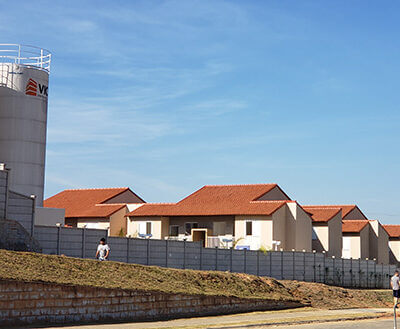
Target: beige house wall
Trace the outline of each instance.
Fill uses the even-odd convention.
[[[129,212],[126,206],[113,214],[108,218],[65,218],[65,224],[80,228],[85,228],[83,227],[98,229],[103,229],[108,230],[108,236],[120,236],[121,230],[122,228],[122,235],[126,237],[127,229],[127,218],[124,216]]]
[[[272,249],[272,237],[273,233],[272,222],[272,216],[235,216],[235,239],[240,241],[236,244],[239,246],[250,246],[251,250],[256,250],[262,247],[268,249]],[[251,236],[246,236],[246,223],[250,220],[253,224],[253,231]]]
[[[360,235],[360,239],[361,257],[363,259],[368,258],[372,258],[370,257],[369,248],[369,244],[370,228],[368,224],[366,227],[361,230]]]
[[[286,206],[283,206],[280,208],[272,214],[272,233],[273,231],[272,237],[273,241],[278,241],[281,243],[278,247],[279,249],[288,250],[286,242],[286,214],[288,211]]]
[[[295,202],[287,203],[288,209],[286,219],[287,219],[286,224],[286,242],[287,250],[294,249],[298,251],[304,250],[308,252],[312,252],[312,220],[310,216]]]
[[[327,254],[329,257],[334,256],[340,258],[342,255],[343,242],[342,235],[342,217],[341,212],[334,217],[330,220],[328,221],[329,235],[329,240]]]
[[[359,259],[361,256],[361,250],[360,245],[361,247],[360,236],[358,235],[350,235],[344,234],[343,237],[344,240],[349,241],[350,241],[349,246],[350,244],[350,249],[349,254],[345,254],[347,253],[343,252],[343,258],[348,258]],[[344,245],[347,245],[347,243],[344,243]]]
[[[127,207],[124,207],[110,216],[110,228],[109,235],[112,236],[126,236],[127,232],[127,217],[124,216],[128,213],[128,211]]]
[[[394,257],[396,262],[400,262],[400,240],[398,239],[393,239],[389,240],[389,246],[390,250],[392,253]]]
[[[313,244],[313,249],[314,249],[318,252],[327,252],[329,249],[329,228],[327,223],[323,223],[325,224],[313,224],[313,229],[318,240],[315,240]]]
[[[151,222],[151,229],[152,239],[165,239],[169,234],[169,217],[130,217],[129,221],[130,221],[128,226],[129,228],[127,235],[133,237],[137,237],[139,233],[139,224],[144,223]]]
[[[369,238],[369,257],[372,259],[376,259],[378,264],[389,264],[389,238],[387,233],[376,219],[372,221],[369,221],[370,228],[369,233],[370,231]]]
[[[82,228],[86,227],[91,228],[102,229],[109,230],[110,226],[110,223],[108,218],[81,218],[77,219],[66,219],[64,224],[71,225],[74,227]]]

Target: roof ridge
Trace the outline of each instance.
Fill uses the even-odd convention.
[[[370,220],[362,219],[345,219],[344,218],[343,223],[356,222],[367,222]]]
[[[110,188],[86,188],[70,189],[66,189],[62,191],[75,191],[92,190],[110,190],[125,189],[129,189],[129,187],[110,187],[112,188],[108,187]]]
[[[95,206],[116,206],[127,205],[127,203],[112,203],[108,204],[96,203]]]
[[[171,203],[165,202],[157,202],[159,203],[155,202],[154,203],[152,202],[150,203],[145,203],[142,205],[176,205],[176,203],[170,202]]]
[[[352,206],[356,207],[358,205],[354,204],[340,204],[342,205],[338,204],[326,204],[322,205],[303,205],[306,207],[332,207],[330,208],[335,207],[339,208],[341,207],[348,206]]]
[[[248,202],[253,203],[278,203],[282,202],[287,203],[297,203],[297,201],[295,200],[252,200]]]
[[[257,186],[274,185],[279,185],[276,183],[256,183],[254,184],[224,184],[206,185],[202,186],[205,187],[224,187],[243,186]]]
[[[338,207],[332,206],[326,206],[310,205],[302,205],[302,207],[312,208],[327,209],[341,209],[341,207],[337,206]]]

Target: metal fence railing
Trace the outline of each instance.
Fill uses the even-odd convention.
[[[20,66],[32,67],[43,70],[50,73],[51,54],[48,50],[33,46],[28,45],[14,44],[0,44],[0,63],[8,63],[22,65]]]

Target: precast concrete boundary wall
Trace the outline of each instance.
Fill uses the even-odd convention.
[[[274,251],[267,252],[242,250],[211,248],[204,248],[200,242],[112,237],[108,237],[107,241],[111,249],[110,260],[122,262],[182,269],[230,271],[229,272],[244,273],[281,279],[324,283],[337,286],[359,288],[390,288],[389,281],[392,274],[396,269],[396,265],[386,265],[378,264],[372,260],[333,258],[327,257],[321,253]],[[44,254],[55,254],[81,258],[94,258],[99,240],[103,237],[107,237],[107,230],[39,226],[35,226],[34,236],[41,245]]]
[[[26,230],[29,234],[33,235],[34,225],[34,220],[35,198],[28,196],[9,190],[9,171],[0,169],[0,219],[14,220],[20,223]]]
[[[0,219],[5,219],[6,214],[6,210],[7,202],[6,204],[7,192],[7,184],[8,174],[6,171],[0,170]]]

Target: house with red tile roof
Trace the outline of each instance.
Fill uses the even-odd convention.
[[[151,233],[153,238],[162,239],[184,239],[196,241],[203,241],[206,246],[231,246],[235,243],[236,247],[256,250],[262,247],[269,249],[302,250],[311,251],[311,217],[297,202],[290,199],[277,184],[250,184],[248,185],[208,185],[201,188],[177,203],[158,204],[150,203],[144,204],[128,214],[130,221],[128,234],[137,235],[142,228],[146,227],[146,233]]]
[[[344,220],[342,225],[343,243],[343,258],[351,258],[355,259],[362,258],[362,259],[369,258],[369,222],[366,220]]]
[[[109,188],[87,189],[73,189],[65,190],[45,200],[44,201],[44,207],[51,208],[61,208],[65,209],[65,224],[74,227],[82,227],[104,229],[108,229],[111,236],[126,235],[127,229],[127,220],[125,216],[127,213],[145,202],[145,201],[127,187],[122,188]]]
[[[389,244],[389,259],[391,264],[399,264],[400,262],[400,225],[383,225],[383,227],[388,234]]]
[[[312,219],[313,236],[312,239],[312,248],[318,252],[324,252],[329,256],[342,257],[342,210],[340,207],[336,208],[327,207],[323,206],[310,205],[301,207],[310,214]]]
[[[339,207],[342,211],[342,219],[345,220],[368,220],[368,219],[359,208],[357,205],[353,204],[354,205],[320,205],[320,207],[337,209]]]

